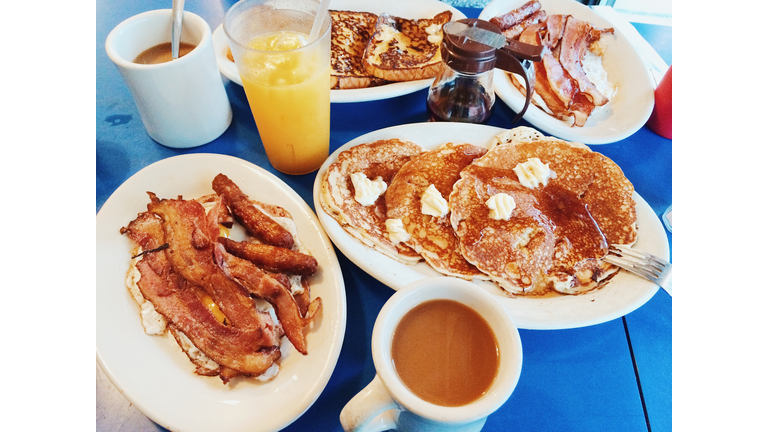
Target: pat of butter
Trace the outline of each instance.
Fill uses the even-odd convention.
[[[388,43],[378,43],[374,45],[375,50],[373,56],[374,59],[378,58],[381,54],[385,53],[391,48],[395,48],[397,52],[403,51],[407,51],[407,45],[402,41],[403,35],[389,25],[383,25],[381,29],[377,40],[384,41],[388,41]]]
[[[380,29],[381,40],[388,40],[395,39],[397,33],[393,28],[388,25],[383,25]]]
[[[387,189],[387,185],[380,176],[373,180],[368,179],[364,173],[360,172],[350,175],[355,191],[355,200],[364,206],[368,206],[373,205],[381,194]]]
[[[438,44],[442,41],[442,37],[441,33],[442,27],[440,24],[433,24],[425,28],[426,33],[429,35],[427,38],[430,43],[434,44]]]
[[[446,215],[449,209],[447,201],[442,196],[439,191],[435,188],[434,184],[431,184],[424,193],[421,198],[421,210],[423,214],[439,217]]]
[[[390,240],[395,244],[402,242],[408,241],[410,239],[410,235],[404,228],[403,223],[401,219],[386,219],[385,224]]]
[[[546,186],[549,180],[556,177],[556,173],[550,169],[548,164],[546,165],[541,162],[538,158],[529,158],[526,162],[518,164],[513,170],[517,174],[519,182],[524,186],[531,189],[537,188],[540,184]]]
[[[512,196],[504,193],[499,193],[494,195],[485,202],[486,206],[490,209],[489,216],[491,219],[498,220],[508,220],[510,219],[513,209],[517,206]]]

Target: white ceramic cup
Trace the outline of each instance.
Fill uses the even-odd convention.
[[[171,8],[141,13],[125,20],[112,30],[106,40],[106,52],[117,67],[133,97],[144,125],[150,137],[162,145],[178,148],[188,148],[205,144],[219,137],[231,124],[232,112],[215,57],[210,28],[206,21],[193,13],[184,11],[180,40],[196,46],[190,53],[169,62],[149,65],[133,63],[134,58],[147,49],[171,40]]]
[[[386,303],[380,312],[374,326],[372,340],[372,353],[377,375],[363,390],[353,397],[341,411],[340,420],[345,431],[380,431],[392,429],[406,431],[479,431],[485,423],[487,417],[507,401],[517,384],[522,368],[522,347],[518,331],[508,313],[491,294],[470,282],[455,278],[438,277],[423,279],[413,283],[395,293]],[[401,318],[414,307],[426,301],[437,299],[447,299],[459,301],[475,310],[488,322],[496,337],[499,350],[500,365],[496,378],[486,393],[478,399],[466,405],[455,407],[440,406],[424,401],[409,391],[399,378],[393,364],[391,354],[392,335]]]

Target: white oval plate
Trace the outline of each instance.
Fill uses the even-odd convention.
[[[359,11],[380,14],[385,12],[403,18],[414,19],[431,17],[446,10],[450,10],[453,14],[452,20],[467,18],[462,12],[448,4],[435,0],[389,0],[385,2],[374,0],[331,0],[329,8],[335,10]],[[375,87],[359,89],[331,90],[331,102],[336,103],[361,102],[385,99],[412,93],[428,87],[432,83],[432,79],[393,83]],[[234,83],[242,86],[242,82],[234,63],[227,58],[226,53],[229,47],[222,25],[219,25],[212,34],[216,57],[220,72]]]
[[[347,233],[333,218],[323,211],[319,199],[320,184],[323,176],[329,165],[337,160],[339,153],[359,144],[384,139],[398,138],[412,141],[429,150],[448,142],[469,143],[487,147],[493,137],[505,129],[482,125],[458,123],[418,123],[382,129],[359,137],[342,146],[328,158],[317,174],[313,190],[315,207],[318,212],[318,217],[328,235],[341,252],[362,269],[384,284],[396,290],[422,278],[442,275],[423,262],[413,265],[401,264],[368,247]],[[545,298],[506,297],[495,283],[484,281],[474,282],[496,295],[512,316],[517,326],[526,329],[561,329],[581,327],[602,323],[626,315],[644,304],[656,293],[658,287],[654,284],[621,270],[608,285],[594,292],[582,295]],[[665,231],[652,209],[639,195],[634,193],[638,217],[638,236],[635,247],[666,259],[669,257],[669,247]]]
[[[96,338],[97,360],[113,384],[127,399],[152,420],[170,430],[195,431],[227,430],[234,431],[278,430],[290,424],[311,406],[326,386],[339,357],[346,326],[346,299],[342,274],[333,247],[312,210],[295,191],[272,174],[246,161],[229,156],[208,154],[188,154],[162,160],[142,169],[118,188],[105,203],[97,215],[97,233]],[[252,198],[279,205],[291,213],[297,225],[301,241],[318,260],[320,271],[311,278],[312,297],[322,297],[322,310],[307,334],[308,356],[303,356],[284,340],[281,349],[284,354],[279,375],[269,383],[259,383],[254,380],[237,380],[234,385],[224,385],[218,377],[203,377],[194,374],[194,367],[171,337],[145,335],[140,319],[138,306],[126,289],[124,283],[133,243],[118,231],[146,209],[149,198],[145,191],[152,191],[162,198],[174,198],[180,194],[189,199],[212,193],[211,182],[217,173],[225,173]]]
[[[584,127],[572,127],[548,114],[531,103],[523,117],[529,123],[544,132],[569,141],[576,141],[588,144],[607,144],[619,141],[633,134],[643,126],[651,114],[654,104],[654,88],[651,74],[638,53],[629,41],[618,29],[614,27],[614,34],[603,35],[607,48],[603,63],[611,81],[619,84],[617,95],[605,106],[590,116]],[[581,3],[571,0],[538,0],[548,15],[569,14],[586,21],[598,27],[609,28],[612,24]],[[496,94],[517,113],[521,110],[526,99],[514,86],[506,73],[498,69],[494,72],[494,86]],[[526,0],[494,0],[485,7],[479,17],[485,20],[508,12],[524,4]]]

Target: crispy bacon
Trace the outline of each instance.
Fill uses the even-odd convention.
[[[522,22],[525,18],[541,9],[541,5],[537,0],[533,0],[524,4],[524,5],[505,14],[491,18],[489,22],[497,26],[502,32]]]
[[[164,239],[169,246],[165,251],[167,258],[174,270],[185,279],[199,286],[204,287],[208,286],[210,274],[215,267],[211,258],[212,244],[205,211],[201,204],[195,201],[188,201],[181,199],[158,199],[155,194],[150,193],[151,202],[147,206],[147,211],[161,217]]]
[[[319,297],[311,302],[305,315],[303,317],[295,300],[287,288],[263,272],[251,262],[237,257],[228,253],[222,244],[216,244],[215,255],[217,263],[227,276],[237,282],[252,294],[269,302],[273,307],[286,335],[297,350],[303,354],[307,354],[306,340],[302,329],[310,323],[322,303]]]
[[[235,370],[245,374],[259,375],[280,357],[279,336],[270,316],[255,309],[252,299],[240,286],[224,276],[213,261],[213,244],[205,233],[205,215],[198,212],[196,201],[170,200],[160,200],[151,192],[149,211],[140,214],[126,227],[119,230],[147,250],[157,249],[155,245],[168,243],[168,249],[142,255],[136,267],[142,275],[137,284],[144,297],[197,347],[226,370]],[[225,325],[216,319],[197,294],[201,291],[207,291],[225,314],[230,325]],[[206,278],[191,269],[205,269],[211,272]],[[221,376],[224,382],[228,382],[229,376]],[[199,287],[196,282],[208,284]]]
[[[215,241],[220,235],[220,225],[230,228],[233,226],[234,218],[226,205],[223,197],[216,195],[215,198],[208,202],[213,204],[208,208],[206,217],[207,221],[207,229],[209,238]]]
[[[546,36],[543,43],[552,50],[556,48],[561,40],[567,16],[559,14],[549,16],[546,21]]]
[[[263,259],[277,273],[267,274],[248,261],[229,255],[219,241],[219,224],[226,223],[230,215],[226,203],[234,185],[235,199],[247,199],[247,195],[237,196],[239,188],[227,179],[232,185],[225,185],[226,195],[202,197],[196,200],[161,199],[149,191],[150,201],[146,210],[119,231],[140,245],[143,251],[137,258],[136,267],[141,276],[136,284],[145,299],[153,304],[156,311],[168,319],[171,332],[182,333],[201,351],[220,366],[215,369],[197,364],[199,373],[219,376],[225,384],[237,375],[260,375],[280,358],[280,338],[284,332],[300,353],[307,354],[304,327],[309,324],[321,305],[321,299],[309,302],[309,284],[302,278],[304,293],[295,297],[290,293],[290,282],[283,269],[288,266],[298,274],[311,274],[317,269],[317,261],[311,256],[273,246],[257,245]],[[281,323],[275,323],[269,313],[257,310],[252,297],[261,297],[272,304]],[[210,296],[226,318],[221,322],[208,307]],[[293,246],[293,236],[281,228]],[[209,205],[207,214],[203,204]],[[261,215],[273,222],[267,215]]]
[[[589,116],[595,108],[595,106],[589,97],[584,93],[579,91],[575,94],[571,104],[570,109],[574,116],[574,125],[580,127],[584,126]]]
[[[517,39],[520,34],[529,26],[538,24],[547,18],[547,16],[544,10],[539,10],[524,19],[519,23],[501,32],[509,42],[511,40]]]
[[[314,257],[293,250],[267,245],[236,241],[223,237],[219,237],[218,242],[222,244],[228,252],[238,257],[249,260],[261,268],[268,271],[279,273],[283,272],[302,275],[311,275],[316,271],[318,263]]]
[[[568,106],[564,104],[560,96],[555,92],[549,78],[545,60],[544,59],[553,56],[545,46],[542,55],[543,58],[542,62],[533,63],[536,76],[535,81],[535,91],[558,119],[565,121],[572,120],[572,115],[568,111]],[[526,29],[520,36],[520,41],[526,43],[537,46],[542,44],[542,40],[539,33],[544,24],[537,24]],[[513,77],[512,81],[520,88],[519,84]]]
[[[156,310],[167,318],[189,338],[193,344],[220,365],[245,373],[258,375],[267,370],[280,356],[279,345],[262,346],[263,332],[240,329],[220,323],[200,300],[194,289],[187,281],[174,273],[163,279],[156,274],[145,260],[141,260],[137,265],[141,275],[138,286],[144,297],[153,304]]]
[[[214,211],[212,210],[207,210],[208,215],[214,215],[218,218],[217,223],[231,229],[234,224],[234,218],[228,208],[221,202],[223,201],[221,197],[214,193],[194,199],[204,205],[211,203],[214,203],[214,207],[221,207]]]
[[[614,31],[597,29],[587,23],[576,19],[569,15],[551,15],[537,24],[529,25],[519,34],[519,41],[533,45],[543,45],[542,61],[534,64],[536,75],[535,91],[556,118],[570,123],[574,126],[584,126],[589,116],[596,107],[609,101],[586,76],[581,64],[585,52],[593,41],[599,39],[602,33]],[[522,86],[512,78],[513,84],[522,92]]]
[[[542,53],[542,62],[536,65],[536,67],[545,69],[546,82],[542,82],[542,86],[549,84],[549,92],[555,96],[560,100],[562,106],[567,109],[570,105],[574,94],[578,89],[567,73],[563,69],[559,62],[555,57],[548,46],[544,44],[539,32],[543,28],[548,27],[546,23],[542,23],[528,27],[520,36],[520,41],[526,43],[533,45],[544,45]]]
[[[158,199],[154,197],[148,207],[148,211],[159,216],[163,221],[163,231],[165,242],[169,245],[166,254],[174,271],[191,283],[199,287],[212,298],[232,325],[245,329],[261,329],[269,339],[264,342],[271,345],[276,343],[275,326],[268,314],[258,312],[248,294],[240,286],[224,276],[213,259],[213,247],[215,243],[210,239],[214,235],[218,236],[217,214],[206,215],[202,205],[195,201]]]
[[[581,62],[587,49],[588,49],[591,43],[598,39],[602,33],[613,32],[613,29],[600,30],[593,27],[588,23],[573,17],[569,16],[566,21],[562,39],[559,59],[563,67],[578,84],[580,91],[585,94],[595,106],[602,106],[609,102],[607,97],[601,93],[587,77],[583,69]]]
[[[214,179],[212,183],[212,187],[217,194],[224,197],[227,204],[238,221],[246,227],[247,231],[261,241],[267,244],[291,249],[294,244],[293,236],[284,228],[253,205],[249,200],[247,195],[243,193],[237,185],[224,174],[218,174]]]
[[[135,242],[145,251],[156,250],[165,243],[162,225],[162,219],[151,213],[145,212],[140,214],[132,221],[127,226],[120,229],[120,233],[126,235]],[[165,253],[148,253],[142,255],[142,259],[150,265],[155,273],[164,278],[171,271],[171,267],[166,258]]]

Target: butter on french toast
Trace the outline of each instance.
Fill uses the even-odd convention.
[[[441,61],[440,46],[442,39],[442,26],[451,20],[453,12],[446,10],[431,18],[414,20],[397,17],[384,13],[378,17],[373,35],[365,50],[363,60],[367,73],[389,81],[407,81],[431,78],[435,76],[439,70]]]
[[[329,10],[332,19],[331,34],[331,89],[345,89],[364,88],[382,84],[387,81],[375,77],[367,72],[363,62],[363,57],[366,46],[374,32],[378,17],[375,13]]]

